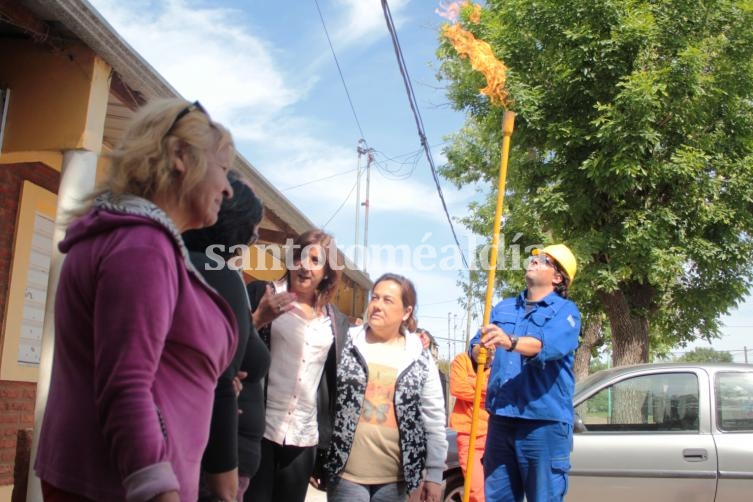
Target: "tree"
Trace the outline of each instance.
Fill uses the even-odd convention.
[[[591,363],[598,350],[605,342],[603,315],[593,314],[583,315],[581,335],[579,346],[575,354],[573,369],[576,381],[579,381],[586,377],[593,372]]]
[[[660,2],[625,0],[489,0],[478,24],[463,22],[477,37],[487,41],[510,69],[506,81],[512,106],[517,115],[505,203],[505,235],[524,234],[519,242],[525,246],[564,240],[577,254],[580,268],[572,290],[580,307],[588,314],[606,313],[610,328],[614,366],[648,361],[650,336],[663,346],[719,334],[719,316],[730,311],[750,289],[753,218],[753,6],[750,1],[707,1],[667,0]],[[438,53],[442,63],[439,76],[449,81],[448,96],[453,106],[468,113],[465,126],[450,138],[442,174],[458,186],[481,181],[496,187],[502,110],[478,92],[484,78],[459,57],[447,41],[442,41]],[[488,234],[496,194],[490,194],[488,201],[471,206],[465,222],[477,233]],[[501,271],[502,284],[514,285],[514,273]]]
[[[717,351],[711,348],[696,347],[693,351],[684,354],[676,360],[682,362],[716,363],[717,362],[733,362],[734,360],[732,354],[726,351]]]

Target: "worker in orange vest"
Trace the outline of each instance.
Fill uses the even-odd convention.
[[[456,398],[450,418],[450,425],[457,433],[457,443],[459,462],[464,476],[466,475],[473,407],[477,377],[476,371],[477,365],[465,351],[454,358],[451,365],[450,374],[450,394]],[[487,361],[482,377],[481,405],[479,410],[476,441],[475,441],[470,497],[470,502],[484,502],[484,473],[481,461],[486,440],[488,417],[488,413],[485,409],[486,388],[493,356],[493,351],[488,351]]]

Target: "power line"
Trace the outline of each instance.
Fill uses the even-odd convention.
[[[374,164],[382,175],[386,178],[396,180],[404,180],[410,178],[414,173],[421,158],[422,153],[424,152],[423,148],[419,148],[414,151],[394,156],[390,156],[381,151],[375,150],[374,154],[384,160],[375,161]],[[431,148],[445,144],[441,142],[434,145],[430,145]],[[398,165],[393,168],[390,163]],[[405,162],[399,159],[405,157]]]
[[[410,156],[411,157],[415,156],[418,152],[419,155],[423,150],[423,148],[419,148],[408,152],[396,155],[390,156],[385,153],[378,150],[374,151],[384,156],[388,160],[395,162],[401,162],[396,159]],[[429,146],[432,148],[439,146],[442,146],[446,144],[446,142],[440,142]]]
[[[334,49],[320,8],[317,0],[314,0],[321,22],[322,26],[330,48],[339,74],[353,115],[362,139],[366,137],[362,129],[358,118],[345,80],[337,57]]]
[[[397,167],[391,167],[386,161],[377,161],[374,163],[377,167],[377,168],[386,178],[400,180],[410,178],[414,172],[419,161],[422,152],[421,148],[414,153],[412,158],[405,162],[398,162],[393,159],[389,159],[381,153],[378,153],[387,160],[397,163]]]
[[[333,174],[325,177],[312,180],[296,185],[285,188],[280,190],[283,192],[298,188],[329,179],[339,176],[351,173],[358,169],[351,169],[349,170]]]
[[[421,144],[426,154],[427,158],[436,187],[455,242],[457,246],[466,269],[470,268],[469,267],[458,238],[443,195],[440,182],[426,136],[424,127],[415,95],[402,52],[387,0],[381,0],[384,14],[387,25],[393,44],[398,64],[405,86],[409,101],[416,123]]]
[[[344,200],[338,208],[321,228],[326,229],[327,226],[332,220],[340,211],[344,206],[350,198],[358,183],[355,183]]]

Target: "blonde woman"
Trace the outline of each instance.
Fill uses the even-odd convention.
[[[170,98],[152,102],[137,112],[113,156],[108,176],[77,219],[70,224],[59,249],[67,255],[61,270],[55,305],[55,350],[50,390],[34,469],[41,480],[45,501],[188,501],[197,499],[201,456],[207,441],[215,384],[235,351],[238,337],[234,315],[227,303],[206,284],[190,262],[180,234],[186,230],[214,225],[223,200],[233,195],[227,176],[235,152],[228,131],[213,121],[199,104]]]
[[[327,467],[330,477],[327,489],[329,502],[381,502],[416,501],[439,502],[447,447],[445,428],[444,400],[436,366],[430,352],[415,333],[416,290],[411,281],[397,274],[385,274],[375,281],[369,305],[366,324],[351,329],[338,367],[336,413]]]

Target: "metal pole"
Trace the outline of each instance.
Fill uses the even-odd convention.
[[[457,338],[458,324],[457,313],[453,313],[452,334],[452,357],[457,353]]]
[[[370,148],[366,150],[367,157],[366,174],[366,192],[365,201],[363,204],[365,208],[364,213],[364,260],[362,269],[366,273],[368,256],[368,234],[369,214],[370,200],[369,202],[370,190],[370,168],[374,158],[373,149]]]
[[[489,324],[490,320],[495,279],[500,230],[502,218],[505,187],[509,154],[510,141],[514,125],[515,112],[505,111],[502,124],[503,136],[498,186],[497,202],[495,214],[491,249],[490,253],[483,325]],[[483,376],[487,357],[487,351],[483,346],[479,346],[478,356],[476,361],[477,365],[475,393],[472,411],[472,418],[469,442],[469,447],[464,489],[463,502],[468,502],[470,497],[470,487],[472,476],[474,452],[477,433],[477,425],[480,407]]]
[[[453,340],[451,328],[451,319],[452,313],[448,311],[447,327],[448,325],[448,338],[449,342],[448,346],[450,347],[450,353]]]
[[[354,264],[359,267],[359,250],[358,245],[359,241],[361,201],[360,199],[361,179],[361,170],[360,163],[361,157],[366,151],[363,145],[365,145],[365,141],[363,138],[358,140],[357,149],[358,156],[357,167],[356,201],[355,214],[354,243]]]
[[[471,275],[471,271],[469,270],[467,293],[466,316],[467,317],[466,326],[466,333],[465,346],[464,350],[467,350],[470,342],[471,336],[471,331],[472,325],[471,321],[472,307],[472,292]]]
[[[747,346],[744,346],[744,360],[745,364],[748,364],[748,351]]]

